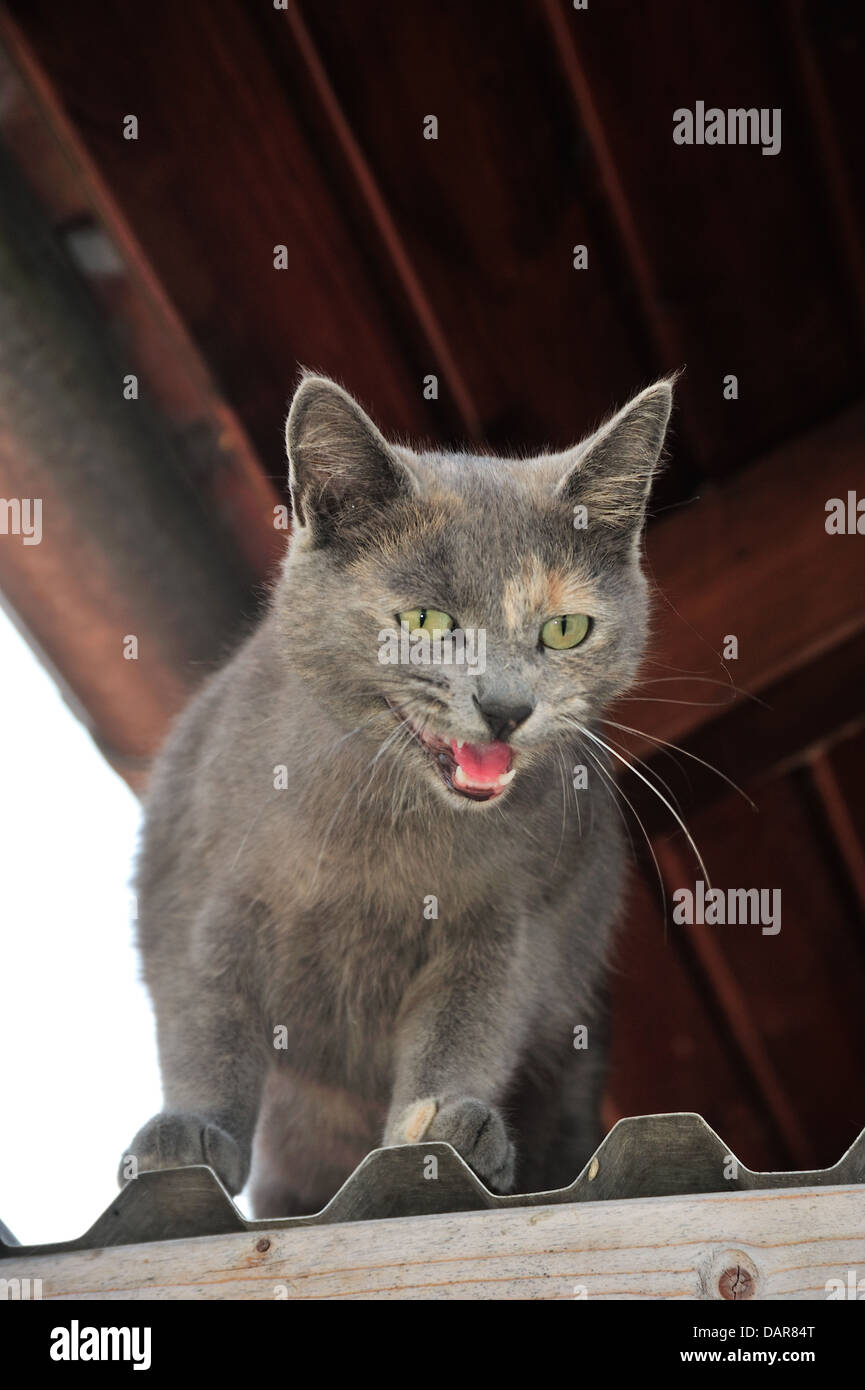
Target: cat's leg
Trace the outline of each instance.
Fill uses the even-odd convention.
[[[498,1103],[514,1077],[528,1023],[524,993],[520,988],[516,953],[502,940],[479,941],[479,931],[472,942],[463,935],[451,948],[441,953],[417,975],[400,1011],[395,1042],[395,1080],[384,1138],[386,1145],[438,1140],[450,1142],[487,1185],[500,1193],[512,1190],[516,1152]]]
[[[250,1040],[246,1024],[231,1000],[214,994],[203,1000],[199,994],[194,1004],[188,1003],[183,1017],[159,1023],[159,1039],[164,1098],[164,1108],[139,1130],[120,1162],[120,1183],[144,1170],[203,1164],[211,1166],[232,1195],[242,1190],[249,1172],[252,1138],[256,1122],[263,1067]],[[191,992],[199,987],[191,981]]]
[[[537,1044],[506,1099],[505,1110],[512,1120],[518,1154],[516,1189],[520,1192],[536,1192],[560,1189],[573,1183],[594,1153],[604,1135],[600,1109],[606,1081],[608,1047],[604,1014],[599,1006],[590,1025],[587,1049],[573,1049],[569,1020],[563,1020],[553,1039],[549,1035],[539,1051]]]
[[[211,1166],[232,1195],[242,1190],[248,1175],[263,1067],[258,1061],[242,1019],[234,1017],[228,1000],[211,999],[212,1010],[206,1011],[200,998],[187,1016],[159,1028],[164,1098],[164,1108],[140,1129],[121,1160],[119,1176],[121,1183],[145,1170],[204,1164]]]
[[[248,1192],[255,1218],[303,1215],[319,1212],[368,1153],[379,1144],[386,1109],[380,1102],[361,1097],[339,1086],[295,1073],[287,1066],[271,1066],[267,1076],[253,1147],[253,1163]]]
[[[581,1011],[588,1022],[587,1045],[584,1049],[572,1049],[572,1054],[562,1073],[558,1101],[559,1124],[555,1140],[549,1152],[546,1179],[547,1185],[568,1186],[574,1181],[592,1156],[604,1137],[601,1109],[608,1077],[610,1044],[610,1006],[607,988],[597,990],[592,1010]]]
[[[203,1164],[211,1166],[232,1195],[242,1190],[249,1172],[252,1142],[267,1059],[262,1040],[254,1035],[254,1014],[248,998],[235,985],[235,971],[178,964],[148,973],[157,1019],[157,1032],[164,1101],[163,1109],[140,1129],[121,1160],[119,1174],[121,1185],[144,1170]]]

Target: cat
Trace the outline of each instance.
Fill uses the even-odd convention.
[[[208,1163],[232,1195],[248,1184],[257,1217],[318,1211],[371,1148],[448,1140],[493,1192],[544,1191],[572,1183],[601,1139],[600,1104],[608,1051],[607,969],[626,884],[622,826],[590,736],[592,721],[635,677],[647,637],[648,587],[639,562],[646,507],[673,403],[670,378],[646,388],[590,437],[568,451],[518,459],[410,449],[387,441],[358,403],[334,381],[307,373],[295,393],[285,430],[295,528],[264,619],[231,661],[208,681],[180,719],[153,771],[138,866],[139,948],[155,1010],[165,1106],[129,1145],[139,1170]],[[380,639],[388,630],[435,636],[474,629],[485,634],[485,666],[380,661]],[[574,1045],[581,1024],[589,1046]]]

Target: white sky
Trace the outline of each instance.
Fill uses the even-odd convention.
[[[0,608],[0,1059],[0,1217],[21,1242],[49,1242],[81,1235],[115,1197],[118,1160],[140,1125],[161,1106],[152,1017],[132,946],[133,907],[129,883],[140,814],[138,802],[119,777],[110,770],[36,658]]]

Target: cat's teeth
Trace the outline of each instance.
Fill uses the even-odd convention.
[[[461,789],[472,789],[477,790],[481,789],[476,784],[469,781],[462,767],[458,764],[453,771],[452,778],[454,785]],[[496,788],[504,787],[512,780],[516,773],[515,768],[499,775],[495,784]],[[484,789],[494,790],[493,786]]]
[[[456,740],[456,748],[459,752],[464,746],[464,740]]]

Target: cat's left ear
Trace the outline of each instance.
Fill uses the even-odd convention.
[[[293,400],[286,427],[286,445],[289,461],[289,481],[296,524],[306,529],[317,545],[342,538],[346,539],[370,521],[389,502],[414,492],[414,481],[408,469],[365,412],[347,391],[328,378],[305,374]]]
[[[640,532],[653,477],[660,458],[672,406],[672,379],[665,378],[643,390],[588,439],[574,449],[556,457],[556,464],[564,466],[555,493],[570,503],[585,505],[589,530],[594,521],[621,533]]]

